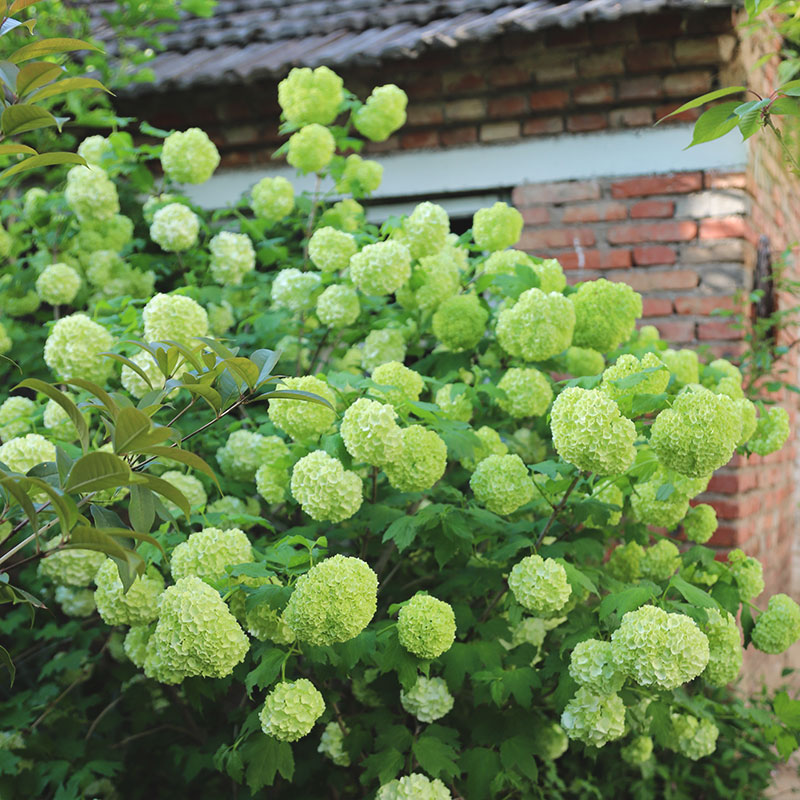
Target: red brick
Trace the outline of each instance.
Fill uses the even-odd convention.
[[[642,106],[638,107],[612,110],[609,114],[609,119],[611,127],[644,127],[653,124],[653,111],[648,107]]]
[[[489,83],[496,87],[506,87],[523,85],[531,80],[531,75],[529,70],[515,65],[494,66],[489,73]]]
[[[695,338],[695,326],[693,322],[685,321],[665,321],[659,323],[658,326],[661,336],[666,340],[672,343],[684,343],[693,342]]]
[[[444,112],[442,106],[434,104],[428,104],[421,103],[410,105],[408,109],[408,123],[413,126],[418,125],[437,125],[442,123],[444,119]]]
[[[612,221],[626,219],[627,211],[625,204],[609,201],[598,203],[570,206],[565,209],[562,219],[563,223],[583,223],[605,221]]]
[[[606,104],[610,102],[614,99],[614,88],[612,84],[608,83],[601,83],[597,84],[589,84],[576,87],[573,91],[573,98],[576,103],[580,105],[595,105]]]
[[[485,80],[483,75],[478,73],[445,73],[443,80],[443,88],[446,93],[453,93],[472,92],[481,90],[485,88]]]
[[[613,244],[634,244],[648,242],[667,242],[688,241],[695,237],[697,230],[697,223],[688,220],[678,222],[674,221],[655,223],[629,224],[617,226],[610,228],[607,235],[608,241]]]
[[[440,96],[442,93],[442,75],[435,72],[433,74],[429,74],[425,77],[417,79],[410,83],[404,83],[404,88],[411,97],[418,98],[427,98]]]
[[[724,524],[718,526],[708,544],[715,547],[728,547],[733,548],[745,542],[746,540],[743,535],[744,531],[737,525],[728,525]],[[721,556],[719,560],[724,560]]]
[[[578,70],[581,75],[587,77],[600,77],[624,74],[625,68],[622,48],[614,48],[606,51],[583,56],[578,61]]]
[[[527,110],[526,98],[522,95],[513,95],[511,96],[489,99],[488,108],[489,116],[495,118],[513,116],[523,113]]]
[[[577,72],[576,59],[573,53],[561,53],[552,51],[545,54],[538,60],[534,69],[536,81],[539,85],[554,83],[562,84],[566,81],[577,79]]]
[[[707,172],[704,179],[704,184],[706,188],[715,189],[729,189],[733,188],[744,189],[747,187],[747,176],[743,173],[729,173]]]
[[[671,247],[659,245],[635,247],[633,250],[633,261],[637,266],[668,265],[675,263],[677,256],[675,250]]]
[[[739,339],[743,336],[743,331],[732,328],[730,324],[718,321],[711,321],[698,324],[698,339],[703,340],[710,340]]]
[[[690,39],[682,38],[677,40],[674,47],[675,62],[680,65],[716,65],[720,59],[720,43],[717,37],[698,39]]]
[[[595,244],[595,234],[591,229],[583,228],[554,228],[538,230],[523,230],[519,245],[522,249],[538,251],[556,248],[563,248],[579,246],[591,246]]]
[[[681,297],[675,299],[675,309],[677,313],[682,314],[709,315],[716,309],[725,309],[732,310],[735,304],[733,298],[721,296],[701,297],[694,296],[690,297]]]
[[[544,135],[560,133],[564,130],[564,122],[562,118],[558,117],[544,117],[525,120],[523,124],[523,135]]]
[[[521,212],[526,225],[535,225],[550,223],[550,214],[547,208],[543,206],[535,206],[533,207],[523,208]]]
[[[637,19],[637,28],[639,35],[642,40],[655,39],[671,39],[675,38],[683,32],[684,24],[683,15],[677,11],[673,13],[667,13],[643,15]]]
[[[636,290],[644,292],[693,289],[698,285],[699,277],[696,272],[689,270],[635,270],[624,280]]]
[[[673,310],[671,300],[663,298],[653,298],[645,297],[643,300],[643,317],[670,316]]]
[[[587,25],[571,28],[554,28],[547,31],[546,40],[548,47],[566,47],[585,46],[590,44],[589,30]]]
[[[637,219],[642,218],[668,218],[674,215],[675,204],[671,201],[648,200],[636,202],[631,208],[630,213],[631,218]]]
[[[544,110],[560,109],[567,106],[569,99],[569,93],[561,89],[553,89],[549,90],[543,90],[531,93],[529,97],[530,108],[535,111]]]
[[[606,250],[583,250],[579,253],[573,250],[564,253],[560,253],[555,256],[566,270],[579,269],[623,269],[631,266],[631,255],[629,250],[621,249],[610,249]]]
[[[726,218],[702,220],[700,224],[700,239],[706,239],[731,238],[747,238],[749,232],[747,224],[743,217],[728,217]]]
[[[633,20],[616,20],[612,22],[601,24],[595,23],[589,28],[593,43],[602,45],[623,43],[624,44],[636,41],[638,36],[635,24]]]
[[[401,149],[435,148],[439,146],[440,142],[438,131],[417,131],[404,134],[401,139]]]
[[[645,77],[623,79],[618,85],[618,99],[621,101],[628,101],[660,98],[663,94],[662,82],[660,78],[655,76],[649,76]]]
[[[673,66],[672,52],[669,44],[658,42],[645,45],[636,45],[627,48],[625,59],[626,67],[630,73],[654,73],[669,69]]]
[[[441,131],[441,141],[444,146],[454,146],[478,142],[478,131],[477,127],[462,127],[460,128],[446,129]]]
[[[572,132],[585,132],[605,129],[609,125],[605,114],[593,113],[595,114],[587,114],[573,115],[568,118],[567,125],[567,129]]]
[[[760,510],[763,498],[759,492],[752,492],[745,495],[732,499],[712,500],[710,503],[715,509],[719,518],[724,519],[741,519],[749,516]]]
[[[666,95],[672,97],[692,97],[711,90],[712,80],[712,74],[708,69],[688,72],[676,73],[667,76],[664,80],[664,90]]]
[[[616,182],[611,185],[611,193],[613,197],[632,197],[665,194],[687,193],[701,190],[703,183],[703,175],[699,172],[689,172],[643,177],[636,177]]]
[[[598,181],[571,181],[548,183],[525,184],[515,188],[512,197],[514,205],[521,206],[536,204],[559,204],[600,199],[601,192]]]

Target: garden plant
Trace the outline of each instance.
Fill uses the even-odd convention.
[[[236,206],[211,213],[192,206],[181,187],[208,181],[219,164],[218,150],[201,129],[90,136],[77,148],[83,164],[2,201],[0,298],[3,399],[0,412],[0,588],[5,678],[0,701],[0,796],[10,798],[280,797],[427,800],[502,798],[754,798],[763,795],[772,765],[795,750],[800,704],[785,693],[747,698],[734,693],[745,646],[778,655],[800,637],[800,607],[784,593],[765,597],[761,563],[736,549],[720,560],[707,545],[718,525],[713,507],[694,500],[735,453],[766,455],[781,448],[790,434],[786,410],[750,388],[732,362],[670,347],[652,326],[637,328],[642,298],[628,286],[601,279],[569,287],[559,263],[516,250],[523,224],[520,212],[502,202],[476,212],[470,231],[455,236],[443,207],[427,201],[379,226],[367,221],[363,202],[380,186],[382,166],[360,155],[365,141],[384,141],[405,122],[406,96],[396,85],[377,86],[365,100],[350,94],[332,69],[294,69],[278,86],[287,142],[278,151],[298,172],[318,175],[316,192],[298,195],[283,177],[263,177]]]

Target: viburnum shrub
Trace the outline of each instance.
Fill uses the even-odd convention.
[[[361,200],[380,185],[381,167],[358,155],[366,139],[382,142],[405,122],[406,97],[396,85],[377,87],[362,104],[330,69],[294,69],[279,88],[289,163],[321,177],[316,195],[296,195],[287,179],[265,177],[234,207],[210,213],[191,205],[177,182],[203,183],[220,162],[212,141],[198,128],[162,135],[163,143],[136,146],[125,132],[91,143],[92,166],[72,168],[65,183],[1,202],[9,243],[0,290],[3,350],[25,370],[2,366],[11,391],[0,409],[2,598],[17,605],[4,616],[3,663],[16,681],[1,705],[0,792],[5,797],[259,796],[357,798],[711,797],[758,797],[767,783],[773,741],[785,756],[794,748],[794,700],[746,702],[725,688],[739,676],[744,646],[781,653],[800,636],[800,608],[785,594],[764,598],[760,563],[737,550],[718,561],[707,543],[717,526],[714,509],[695,500],[734,453],[773,453],[789,438],[786,411],[747,399],[738,368],[722,358],[704,365],[692,350],[670,350],[651,325],[636,331],[642,298],[628,286],[600,279],[568,287],[560,264],[518,252],[521,215],[503,202],[476,212],[472,230],[457,236],[443,207],[426,201],[379,226],[367,222]],[[165,179],[155,185],[146,161],[160,157]]]

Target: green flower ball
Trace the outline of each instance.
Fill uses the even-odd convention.
[[[114,344],[113,336],[102,326],[81,313],[74,313],[57,321],[51,329],[44,346],[44,361],[57,377],[63,379],[80,378],[94,382],[102,386],[112,373],[114,362],[102,354],[111,350]]]
[[[609,742],[621,738],[625,733],[625,707],[620,697],[615,694],[596,694],[587,687],[582,686],[576,692],[563,711],[561,718],[561,725],[569,738],[597,748],[602,747]]]
[[[514,245],[518,242],[522,232],[523,220],[521,213],[516,209],[503,202],[495,202],[491,208],[483,208],[474,213],[472,229],[474,241],[478,247],[484,250],[494,251],[503,250]]]
[[[434,659],[448,651],[454,642],[456,629],[454,612],[449,604],[427,594],[417,594],[400,609],[398,614],[397,631],[399,642],[406,650],[420,658],[428,660]]]
[[[742,550],[734,549],[728,555],[728,560],[730,567],[730,571],[736,582],[740,596],[744,600],[753,600],[761,594],[765,587],[762,564],[757,559],[746,556]]]
[[[766,611],[758,616],[752,635],[752,642],[760,651],[771,654],[777,654],[785,651],[800,638],[800,608],[797,603],[785,594],[776,594],[771,597]]]
[[[43,301],[55,306],[72,303],[81,285],[81,277],[73,267],[63,263],[56,263],[48,266],[41,272],[36,281],[36,290],[39,296]]]
[[[613,658],[612,646],[610,642],[593,639],[588,639],[577,644],[571,653],[569,669],[570,676],[581,686],[585,687],[595,694],[602,695],[608,695],[618,692],[622,687],[625,681],[625,676],[619,672]]]
[[[405,124],[406,118],[406,108],[408,100],[406,93],[394,84],[387,84],[373,89],[365,104],[354,112],[352,118],[355,128],[365,137],[375,142],[385,141],[393,133]]]
[[[399,242],[391,240],[367,245],[350,259],[350,278],[357,287],[367,295],[380,296],[390,294],[401,288],[411,276],[411,256],[407,247]]]
[[[545,559],[537,555],[531,555],[524,558],[512,568],[508,580],[509,587],[518,603],[528,610],[538,614],[558,611],[565,606],[572,592],[564,567],[553,559]]]
[[[267,735],[284,742],[294,742],[308,734],[325,709],[323,697],[309,680],[302,678],[292,682],[282,681],[268,694],[259,716],[262,731]]]
[[[273,424],[297,442],[316,442],[329,429],[336,419],[336,413],[333,408],[336,402],[336,398],[330,386],[312,375],[296,378],[285,378],[276,386],[278,390],[297,390],[314,394],[330,403],[330,406],[310,401],[290,399],[274,399],[269,402],[268,414]]]
[[[278,101],[286,120],[296,125],[306,125],[313,123],[328,125],[334,122],[344,98],[342,79],[325,65],[315,69],[305,68],[293,68],[286,77],[278,85]]]
[[[363,159],[358,154],[352,154],[346,157],[344,171],[336,184],[336,191],[345,194],[351,194],[355,197],[363,197],[369,195],[378,189],[381,183],[383,175],[383,166],[376,161]]]
[[[710,608],[705,610],[709,618],[702,628],[708,639],[710,656],[708,664],[701,676],[712,686],[722,687],[736,680],[741,670],[743,655],[741,636],[735,618],[727,611]]]
[[[497,402],[501,409],[515,419],[544,415],[553,399],[553,393],[550,383],[544,373],[532,368],[510,368],[496,385],[505,393],[505,397],[498,398]]]
[[[303,457],[294,466],[291,481],[291,493],[304,511],[315,520],[337,523],[354,516],[361,506],[363,498],[362,479],[354,472],[345,470],[340,461],[319,449]]]
[[[675,544],[667,539],[662,539],[655,544],[645,549],[640,565],[641,573],[643,577],[656,582],[667,582],[681,566],[680,552]]]
[[[93,576],[96,585],[95,600],[100,616],[109,625],[145,625],[159,617],[160,598],[164,590],[164,582],[162,577],[152,566],[144,575],[137,576],[128,590],[124,591],[116,563],[108,557]]]
[[[378,390],[386,402],[397,408],[404,404],[407,400],[418,401],[425,386],[421,375],[415,371],[406,367],[399,361],[388,361],[374,368],[371,376],[374,383],[385,388]]]
[[[22,436],[31,430],[32,424],[31,418],[36,408],[36,404],[28,398],[19,395],[8,397],[0,406],[0,441],[7,442],[14,438]]]
[[[785,443],[789,437],[790,432],[788,412],[781,406],[772,406],[767,412],[758,419],[756,428],[748,442],[748,447],[752,452],[762,456],[767,455],[780,449]]]
[[[478,464],[470,479],[470,486],[477,501],[494,513],[504,516],[509,515],[529,502],[534,496],[534,487],[526,466],[518,455],[489,455]]]
[[[155,212],[150,229],[150,238],[166,252],[183,252],[190,249],[196,244],[200,227],[200,219],[192,210],[182,203],[171,203]]]
[[[448,689],[446,681],[442,678],[427,678],[423,676],[419,676],[414,686],[407,691],[401,689],[400,698],[401,704],[405,710],[419,721],[425,723],[430,723],[442,718],[453,708],[454,700]]]
[[[403,433],[395,421],[397,414],[392,406],[365,398],[359,398],[345,411],[340,428],[340,432],[346,449],[354,460],[380,467],[395,461],[403,455]]]
[[[216,458],[224,475],[240,481],[254,481],[257,469],[263,464],[282,463],[287,460],[289,453],[286,443],[279,436],[268,436],[245,430],[237,430],[229,435],[224,445],[216,451]]]
[[[219,581],[226,577],[228,567],[254,561],[252,548],[246,534],[238,528],[222,529],[209,527],[191,534],[186,541],[177,545],[172,553],[170,564],[171,574],[176,582],[184,577],[195,576],[209,582]]]
[[[316,267],[323,272],[337,272],[347,268],[351,258],[358,250],[355,238],[350,234],[329,226],[325,226],[317,229],[310,238],[308,245],[308,251],[309,257]]]
[[[333,135],[328,128],[316,123],[312,123],[303,127],[289,138],[287,162],[303,173],[316,173],[324,169],[330,162],[335,152],[336,144]]]
[[[402,430],[402,452],[399,458],[385,464],[383,468],[391,486],[403,492],[415,492],[429,490],[442,476],[446,468],[447,458],[447,445],[435,432],[418,425],[413,425]]]
[[[455,352],[474,349],[484,335],[489,316],[488,312],[480,302],[477,296],[469,294],[449,297],[440,304],[433,317],[432,322],[433,333],[444,346]]]
[[[211,255],[209,269],[211,276],[215,282],[221,285],[239,286],[246,275],[255,269],[256,257],[254,248],[250,237],[246,235],[223,231],[212,238],[209,244]]]
[[[116,186],[108,177],[104,170],[99,167],[75,166],[68,171],[67,178],[67,183],[64,195],[67,204],[75,214],[79,221],[92,220],[96,221],[109,219],[120,211],[119,200]]]
[[[642,316],[642,297],[626,284],[601,279],[581,284],[576,292],[569,297],[575,308],[575,326],[573,344],[579,347],[591,348],[605,354],[615,349],[623,342],[627,341],[635,330],[635,321]]]
[[[150,299],[142,311],[144,337],[147,342],[160,342],[171,340],[190,346],[199,344],[195,338],[206,336],[208,332],[208,317],[206,311],[195,301],[183,295],[159,293]]]
[[[292,212],[295,205],[293,185],[285,178],[281,177],[265,177],[253,186],[251,193],[250,205],[256,217],[267,220],[272,223],[278,222]]]
[[[603,372],[605,367],[605,360],[602,354],[597,351],[590,348],[583,348],[571,346],[566,350],[566,367],[568,372],[575,377],[592,376],[597,375]]]
[[[711,506],[707,504],[699,504],[691,509],[684,519],[683,524],[684,532],[688,540],[700,544],[704,544],[710,540],[718,526],[718,521],[715,509]]]
[[[164,141],[160,161],[165,174],[170,179],[179,183],[201,184],[209,179],[221,161],[217,148],[205,132],[198,128],[194,127],[182,132],[173,132]]]
[[[500,345],[510,355],[529,361],[542,361],[557,355],[568,348],[572,340],[575,321],[574,308],[569,299],[558,293],[546,294],[535,287],[522,293],[514,305],[501,311],[496,326],[497,338]]]

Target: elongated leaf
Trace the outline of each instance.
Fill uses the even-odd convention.
[[[209,477],[219,486],[217,477],[211,467],[202,458],[191,452],[176,447],[158,446],[147,446],[146,448],[135,451],[151,456],[157,456],[163,458],[167,458],[178,461],[206,474]]]
[[[105,390],[95,383],[78,378],[63,379],[63,383],[77,386],[89,392],[99,399],[108,410],[112,418],[115,419],[119,413],[119,407]]]
[[[40,102],[45,99],[60,94],[67,92],[85,89],[99,89],[113,95],[99,80],[88,78],[67,78],[45,86],[29,96],[28,100],[31,102]]]
[[[50,384],[38,379],[25,379],[14,388],[30,388],[45,395],[56,403],[66,412],[76,429],[84,454],[87,450],[89,442],[89,433],[85,418],[71,398]]]
[[[23,104],[14,104],[5,108],[0,117],[0,126],[5,136],[12,136],[45,127],[59,127],[56,118],[48,111],[35,105]]]
[[[69,543],[65,545],[65,549],[87,549],[102,552],[110,557],[116,562],[120,579],[126,593],[138,575],[143,574],[145,567],[145,562],[139,554],[122,546],[110,535],[104,531],[88,526],[78,526],[73,530]]]
[[[739,92],[747,91],[745,86],[733,86],[716,90],[702,95],[684,104],[656,122],[657,125],[664,120],[688,110],[695,108],[719,98],[724,97]]]
[[[738,122],[738,118],[733,112],[735,107],[739,105],[737,101],[730,101],[713,107],[704,112],[695,123],[692,141],[687,148],[719,138],[734,129]]]
[[[97,530],[115,539],[123,538],[130,538],[139,541],[144,541],[156,547],[166,556],[166,554],[161,544],[153,537],[149,534],[123,527],[114,527],[98,526]],[[87,526],[78,526],[75,530],[83,529],[87,529]],[[94,530],[89,525],[88,530]]]
[[[79,514],[77,506],[72,498],[64,495],[44,480],[38,478],[30,477],[27,479],[40,491],[46,494],[50,501],[51,505],[55,511],[59,521],[63,535],[67,536],[72,528],[78,520]]]
[[[256,381],[256,386],[258,386],[269,378],[280,357],[280,353],[266,349],[260,349],[253,352],[249,359],[258,367],[259,371]]]
[[[247,384],[248,388],[252,390],[254,388],[259,376],[259,369],[253,362],[246,358],[239,357],[224,359],[225,366]]]
[[[794,116],[800,116],[800,101],[786,97],[778,97],[771,105],[769,109],[770,114],[777,116],[785,115]],[[800,95],[800,91],[797,93]]]
[[[223,360],[236,357],[238,350],[236,352],[228,348],[220,342],[218,340],[207,337],[194,337],[203,342]]]
[[[24,9],[37,3],[43,0],[14,0],[11,5],[8,11],[9,16],[12,16]]]
[[[287,399],[302,400],[316,403],[327,406],[329,408],[334,409],[329,401],[318,395],[301,390],[294,390],[286,389],[284,390],[277,390],[259,395],[256,399]]]
[[[152,491],[140,485],[132,485],[131,490],[129,509],[129,514],[131,523],[136,530],[146,532],[151,531],[155,518],[155,506]]]
[[[215,389],[205,384],[195,383],[183,383],[182,386],[188,390],[192,395],[196,395],[202,398],[211,408],[216,414],[221,410],[223,403],[220,393]]]
[[[130,359],[119,354],[107,352],[102,354],[104,356],[123,364],[136,373],[144,380],[150,389],[154,388],[150,378],[141,366],[140,366]]]
[[[0,60],[0,80],[11,89],[17,81],[19,70],[17,66],[9,62]]]
[[[204,368],[202,361],[198,358],[197,354],[183,344],[173,340],[164,340],[170,347],[174,347],[194,368],[200,372],[202,372]]]
[[[681,593],[689,604],[706,608],[718,608],[716,601],[705,591],[689,583],[684,579],[676,575],[670,580],[670,584]]]
[[[0,473],[0,486],[19,503],[30,522],[31,526],[34,531],[38,531],[38,517],[34,506],[27,492],[26,487],[27,478],[18,478]]]
[[[26,145],[20,144],[2,144],[0,147],[0,155],[25,154],[37,155],[38,154],[36,150]]]
[[[29,157],[13,166],[8,168],[0,173],[0,180],[4,179],[23,172],[44,167],[70,163],[86,166],[85,160],[77,154],[64,152],[53,152]]]
[[[48,62],[31,62],[20,68],[16,79],[16,89],[17,93],[20,97],[24,96],[63,74],[64,69],[59,65]]]
[[[16,64],[36,58],[49,55],[84,50],[91,50],[101,52],[101,48],[83,40],[71,38],[48,38],[23,46],[9,56],[8,60]]]
[[[66,491],[86,493],[129,485],[131,481],[132,474],[129,465],[116,455],[107,452],[97,451],[83,456],[73,464],[65,489]]]
[[[136,481],[162,496],[180,508],[188,519],[191,514],[191,507],[188,500],[184,494],[173,485],[166,481],[153,475],[145,474],[137,474]]]
[[[16,668],[8,651],[2,646],[0,646],[0,666],[5,667],[9,673],[9,686],[13,687],[16,672]]]
[[[152,421],[146,414],[134,408],[123,408],[115,420],[115,426],[112,440],[115,453],[125,453],[133,447],[136,440],[141,436],[148,433],[152,427]]]
[[[792,80],[779,87],[777,91],[781,94],[789,96],[800,96],[800,80]]]

